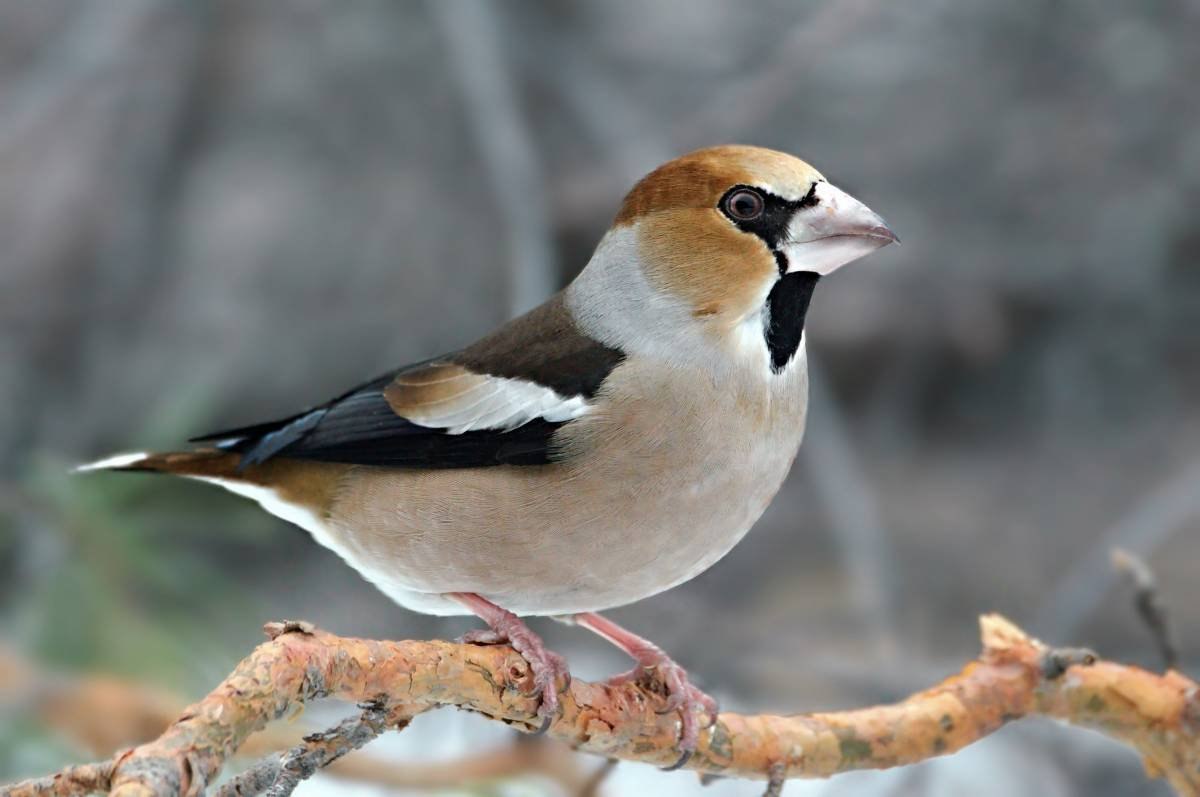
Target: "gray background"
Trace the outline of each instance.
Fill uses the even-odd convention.
[[[395,607],[305,535],[214,489],[144,476],[67,478],[66,466],[114,450],[174,446],[191,434],[288,413],[392,366],[462,346],[566,282],[583,265],[632,181],[658,163],[695,147],[736,140],[796,152],[885,216],[905,241],[821,283],[810,315],[809,346],[816,373],[808,440],[785,488],[746,542],[700,579],[612,616],[661,643],[732,709],[799,711],[894,699],[951,671],[977,650],[976,614],[996,609],[1053,642],[1091,645],[1107,656],[1158,667],[1153,650],[1106,558],[1114,542],[1142,552],[1156,569],[1191,664],[1200,635],[1195,586],[1200,557],[1200,231],[1195,220],[1200,198],[1200,6],[1190,0],[1121,4],[1079,0],[764,2],[233,2],[0,1],[0,631],[3,646],[53,670],[117,673],[193,697],[206,691],[257,639],[261,621],[300,615],[338,633],[400,637],[455,636],[471,622],[422,618]],[[1133,755],[1080,732],[1025,722],[957,758],[898,773],[849,777],[807,787],[822,794],[1156,794]],[[15,710],[0,713],[0,781],[80,758],[79,750]],[[588,677],[625,667],[620,656],[576,629],[536,625]],[[608,793],[693,793],[695,778],[623,764]],[[406,741],[418,757],[434,749],[418,723]],[[758,787],[727,783],[709,794],[755,794]],[[473,738],[481,719],[438,732]]]

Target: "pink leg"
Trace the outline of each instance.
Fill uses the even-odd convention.
[[[565,660],[559,655],[546,649],[542,640],[516,615],[475,593],[448,593],[447,595],[462,604],[487,623],[489,628],[468,632],[459,641],[478,644],[494,644],[507,643],[527,660],[542,698],[539,714],[544,720],[541,732],[547,729],[556,712],[558,704],[556,681],[561,676],[570,684],[570,674]]]
[[[681,733],[679,743],[683,756],[675,766],[682,766],[696,748],[700,727],[695,714],[702,712],[710,716],[710,724],[716,720],[717,704],[714,699],[690,683],[687,672],[653,643],[629,631],[596,613],[583,613],[572,616],[571,621],[594,632],[623,650],[636,661],[635,669],[610,679],[609,683],[620,684],[640,680],[656,681],[664,687],[667,695],[665,711],[681,710]]]

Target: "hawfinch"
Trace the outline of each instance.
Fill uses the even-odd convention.
[[[461,350],[400,368],[291,417],[199,437],[208,447],[181,453],[137,453],[109,458],[83,468],[163,472],[210,482],[257,501],[264,509],[305,529],[396,602],[412,610],[437,615],[476,614],[490,627],[467,637],[477,643],[507,642],[528,659],[541,693],[544,722],[556,716],[558,678],[568,676],[563,658],[547,650],[519,616],[546,615],[586,627],[628,652],[637,666],[617,681],[653,677],[681,716],[679,746],[685,760],[697,743],[700,715],[716,712],[713,700],[689,683],[686,672],[651,643],[595,613],[661,593],[706,571],[744,537],[779,489],[798,451],[805,422],[808,389],[803,324],[819,278],[897,239],[880,217],[796,157],[752,146],[722,146],[694,152],[660,166],[634,186],[585,268],[570,285],[540,306]]]

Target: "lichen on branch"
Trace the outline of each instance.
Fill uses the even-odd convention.
[[[1131,666],[1097,660],[1088,650],[1048,648],[997,614],[981,618],[983,652],[958,673],[902,702],[849,711],[782,716],[722,713],[702,737],[686,768],[713,775],[762,779],[827,777],[840,772],[901,766],[953,752],[1024,716],[1043,715],[1102,732],[1128,744],[1142,755],[1148,774],[1165,776],[1180,795],[1200,795],[1200,687],[1175,670],[1159,675]],[[113,795],[198,795],[213,782],[224,763],[252,733],[296,706],[325,696],[370,703],[368,722],[373,733],[406,723],[413,713],[441,706],[457,705],[530,732],[539,726],[537,698],[528,664],[512,648],[431,641],[377,641],[337,637],[300,622],[268,625],[269,641],[257,647],[214,691],[190,707],[156,740],[117,755],[113,760],[1,789],[2,796],[69,795],[109,789]],[[609,685],[576,680],[561,685],[561,710],[547,732],[580,750],[612,758],[668,766],[677,760],[678,714],[659,714],[664,699],[646,684]],[[325,760],[314,753],[305,761]]]

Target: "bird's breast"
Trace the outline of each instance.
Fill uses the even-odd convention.
[[[330,516],[343,557],[400,602],[423,611],[457,613],[454,604],[441,604],[428,593],[475,591],[520,614],[560,614],[603,609],[645,598],[698,575],[727,553],[758,519],[786,476],[798,447],[804,426],[807,380],[802,357],[785,372],[762,380],[672,370],[632,361],[614,370],[591,411],[559,432],[561,460],[550,465],[419,472],[363,468],[346,478]]]

